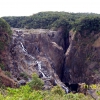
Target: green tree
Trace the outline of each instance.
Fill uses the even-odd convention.
[[[32,88],[30,89],[41,90],[44,84],[44,82],[40,79],[36,73],[34,73],[32,77],[32,81],[27,84]]]

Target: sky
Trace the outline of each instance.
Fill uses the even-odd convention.
[[[7,16],[29,16],[36,13],[44,11],[60,11],[71,12],[78,13],[76,12],[88,13],[86,12],[91,13],[96,13],[100,14],[100,0],[0,0],[0,17]]]

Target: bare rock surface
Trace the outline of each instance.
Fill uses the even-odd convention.
[[[66,84],[66,82],[71,83],[83,83],[85,82],[87,84],[95,84],[100,83],[100,43],[99,45],[100,39],[100,33],[94,32],[88,33],[89,35],[84,34],[86,33],[85,31],[82,33],[75,33],[71,31],[70,34],[70,45],[66,52],[65,57],[66,55],[65,61],[64,74],[63,78],[65,82]],[[83,34],[85,35],[80,35]]]
[[[62,83],[60,79],[62,76],[62,72],[64,60],[64,47],[63,32],[59,31],[55,31],[40,29],[32,30],[26,30],[22,29],[22,30],[17,29],[13,29],[13,35],[11,44],[10,48],[9,59],[9,65],[10,71],[13,76],[12,77],[18,81],[23,80],[30,81],[31,78],[33,73],[37,73],[42,80],[44,80],[45,86],[45,88],[50,88],[54,85],[59,85],[63,88],[64,88],[67,93],[68,91],[68,90],[64,83]],[[25,75],[29,77],[27,78],[21,76],[26,76]]]

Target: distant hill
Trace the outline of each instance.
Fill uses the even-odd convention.
[[[67,26],[67,28],[73,28],[71,27],[75,26],[76,22],[81,19],[87,17],[100,17],[100,14],[88,13],[75,13],[59,12],[39,12],[39,13],[26,17],[27,16],[21,17],[13,17],[15,16],[9,17],[3,17],[10,25],[11,27],[18,28],[28,28],[28,29],[32,28],[37,29],[37,28],[50,29],[52,28],[55,29],[62,26]]]

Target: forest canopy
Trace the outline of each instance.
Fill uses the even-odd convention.
[[[31,15],[32,16],[28,16],[14,17],[15,16],[9,17],[3,17],[10,25],[11,27],[18,28],[28,28],[28,29],[32,28],[36,29],[38,28],[49,29],[53,28],[54,29],[58,28],[62,26],[67,27],[65,28],[69,29],[73,28],[78,31],[85,29],[83,30],[87,29],[97,31],[98,31],[100,27],[99,23],[100,25],[100,14],[88,13],[75,13],[59,12],[39,12],[39,13]]]

